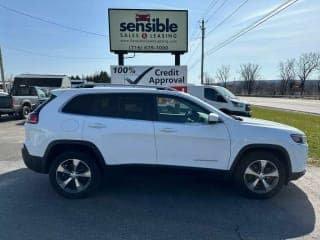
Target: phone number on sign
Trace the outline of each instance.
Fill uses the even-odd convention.
[[[130,45],[129,48],[129,50],[144,50],[142,51],[151,50],[167,50],[169,49],[168,46],[159,45],[153,46],[155,45],[141,46]]]

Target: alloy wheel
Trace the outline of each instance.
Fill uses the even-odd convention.
[[[271,191],[278,185],[279,179],[279,171],[276,165],[272,162],[268,160],[256,160],[247,166],[247,168],[245,169],[243,177],[244,177],[244,181],[248,189],[249,189],[253,192],[260,194],[263,194]]]
[[[61,162],[56,170],[56,180],[61,189],[69,193],[79,193],[85,190],[90,184],[92,179],[92,175],[91,171],[89,167],[85,162],[78,159],[68,159],[62,162]]]

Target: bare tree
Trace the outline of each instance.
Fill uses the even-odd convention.
[[[287,93],[287,89],[290,88],[290,89],[290,93],[291,91],[290,85],[291,87],[291,82],[295,80],[296,75],[295,68],[295,59],[288,59],[285,61],[281,61],[279,65],[280,76],[281,80],[280,87],[280,92],[283,96],[284,95]]]
[[[204,78],[205,76],[205,83],[203,84],[207,85],[211,85],[214,84],[215,80],[214,82],[214,78],[213,78],[207,73],[206,72]]]
[[[306,81],[313,72],[318,68],[319,68],[320,62],[320,55],[319,53],[311,52],[309,53],[305,53],[301,55],[298,62],[296,67],[297,69],[297,74],[300,80],[300,95],[302,96],[304,93],[305,87],[305,83]]]
[[[240,67],[240,73],[241,77],[244,82],[244,86],[248,95],[250,95],[252,92],[254,88],[255,82],[257,80],[260,78],[260,67],[258,64],[248,63],[246,64],[241,64]]]
[[[230,76],[230,65],[221,65],[221,67],[217,69],[216,76],[216,77],[219,82],[222,82],[224,87],[227,87],[227,81],[229,80]]]

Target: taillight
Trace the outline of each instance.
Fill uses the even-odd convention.
[[[29,114],[27,121],[27,123],[33,124],[37,124],[39,120],[39,116],[38,113],[33,112]]]

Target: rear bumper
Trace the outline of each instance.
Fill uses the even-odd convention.
[[[21,151],[22,153],[23,160],[26,166],[30,169],[36,172],[41,173],[48,173],[48,171],[45,160],[43,158],[35,156],[30,155],[25,145],[24,145]]]
[[[301,172],[297,172],[291,173],[289,180],[289,181],[296,180],[300,178],[305,175],[306,171],[307,170],[305,170]]]
[[[13,113],[15,112],[15,109],[13,108],[0,108],[0,114],[4,114]]]

